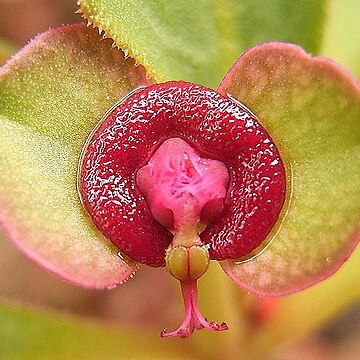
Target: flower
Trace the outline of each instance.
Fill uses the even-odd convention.
[[[100,42],[94,31],[80,25],[56,29],[38,37],[1,69],[1,115],[3,122],[1,142],[2,164],[3,173],[0,200],[3,204],[0,219],[8,234],[22,250],[49,269],[80,285],[99,288],[112,286],[127,279],[136,269],[134,262],[116,257],[117,250],[96,229],[82,209],[76,190],[76,171],[82,144],[110,104],[138,85],[150,85],[144,70],[117,50],[111,50],[109,41]],[[360,187],[356,174],[358,150],[359,85],[330,60],[311,58],[296,46],[276,43],[254,47],[240,58],[219,86],[218,92],[238,99],[253,111],[278,145],[287,167],[289,190],[285,212],[269,237],[274,239],[262,254],[249,262],[227,261],[221,264],[231,278],[247,289],[259,294],[278,295],[301,289],[333,273],[349,255],[358,241],[358,220],[359,206],[354,198]]]
[[[210,260],[244,259],[254,256],[276,222],[285,199],[286,177],[283,163],[274,143],[252,113],[242,105],[207,88],[186,82],[168,82],[139,89],[116,103],[107,113],[86,142],[79,167],[78,186],[83,203],[93,221],[103,234],[115,244],[123,254],[133,260],[154,267],[165,266],[172,276],[180,281],[186,310],[185,320],[177,331],[161,335],[187,337],[196,329],[208,328],[218,331],[227,329],[226,325],[206,321],[199,311],[197,301],[197,281],[207,270]]]

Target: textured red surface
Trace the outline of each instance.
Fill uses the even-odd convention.
[[[200,156],[221,161],[227,166],[230,177],[224,209],[221,216],[207,227],[201,235],[202,241],[208,245],[211,259],[221,260],[238,258],[251,252],[261,244],[275,223],[285,199],[285,170],[278,152],[272,140],[252,114],[229,99],[210,89],[184,82],[170,82],[162,84],[150,86],[135,93],[111,111],[89,140],[84,156],[80,176],[80,189],[85,207],[96,225],[120,250],[134,260],[152,266],[163,266],[165,251],[172,239],[172,234],[153,218],[144,198],[136,185],[136,172],[147,163],[156,150],[166,139],[174,137],[182,138],[196,150]]]

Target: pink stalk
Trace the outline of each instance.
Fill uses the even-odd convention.
[[[227,323],[223,322],[220,324],[216,322],[210,322],[205,318],[202,315],[198,305],[197,282],[196,280],[189,280],[185,281],[180,281],[181,285],[182,293],[184,301],[185,312],[185,316],[184,320],[178,329],[169,333],[165,328],[160,335],[163,337],[171,337],[178,336],[182,338],[189,337],[193,333],[195,329],[200,330],[204,328],[215,331],[223,331],[228,329]]]

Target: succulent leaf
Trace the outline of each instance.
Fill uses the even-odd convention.
[[[275,40],[298,43],[311,52],[317,52],[325,14],[325,1],[298,0],[295,4],[286,0],[273,0],[264,2],[260,0],[231,0],[213,1],[205,0],[193,1],[189,0],[157,1],[143,0],[133,1],[111,0],[79,0],[78,3],[85,18],[107,37],[112,38],[115,43],[139,63],[145,66],[150,75],[158,82],[173,80],[186,80],[211,87],[216,87],[223,75],[239,55],[248,48],[260,42]]]

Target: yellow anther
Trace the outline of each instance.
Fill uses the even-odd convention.
[[[209,254],[206,248],[202,246],[193,246],[191,247],[190,247],[188,252],[189,258],[189,276],[190,280],[195,280],[199,278],[205,273],[209,266]]]
[[[184,247],[180,246],[175,247],[171,246],[166,250],[166,268],[176,279],[181,280],[186,280],[188,277],[188,249]]]
[[[189,247],[179,246],[175,246],[171,245],[167,250],[166,255],[166,266],[168,271],[177,279],[181,281],[191,280],[195,280],[202,276],[206,271],[209,265],[209,255],[207,250],[202,246],[197,245]]]

